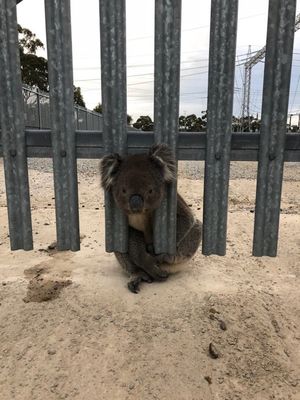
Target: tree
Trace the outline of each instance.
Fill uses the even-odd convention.
[[[189,132],[197,132],[204,131],[206,126],[206,124],[202,119],[201,117],[197,117],[194,113],[190,115],[186,116],[180,116],[179,119],[179,124],[180,130],[186,131]]]
[[[37,56],[36,53],[38,49],[44,49],[44,45],[42,41],[36,37],[37,36],[28,29],[18,25],[20,58],[22,82],[28,85],[39,89],[43,91],[49,91],[48,74],[48,64],[47,59]],[[80,87],[74,87],[74,103],[85,107],[85,103],[82,96]]]
[[[81,92],[81,88],[79,87],[74,86],[74,103],[85,108],[86,108],[85,101],[84,103],[83,97]]]
[[[143,131],[153,131],[154,124],[153,123],[152,119],[148,116],[140,116],[137,120],[133,125],[133,127],[137,129],[141,129]]]
[[[131,125],[131,123],[133,120],[132,116],[131,116],[127,114],[127,125]]]
[[[36,51],[41,48],[43,49],[44,45],[29,29],[23,28],[18,24],[19,40],[19,45],[22,81],[30,86],[37,87],[42,90],[47,91],[49,90],[48,83],[48,69],[47,60],[44,58],[36,55]]]
[[[98,113],[102,114],[102,106],[99,102],[94,108],[93,111]]]

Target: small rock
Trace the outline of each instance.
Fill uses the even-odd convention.
[[[133,390],[135,386],[132,382],[131,384],[129,384],[128,388],[131,390]]]
[[[219,358],[219,353],[214,344],[212,343],[210,343],[209,346],[209,353],[211,357],[211,358],[215,359]]]
[[[227,326],[225,322],[222,320],[220,320],[219,323],[220,329],[224,331],[228,330],[227,329]]]
[[[46,226],[51,225],[47,222],[45,222],[44,225]]]
[[[56,350],[52,349],[50,349],[46,352],[50,355],[55,355],[56,354]]]
[[[210,384],[212,384],[212,380],[210,376],[205,376],[204,379]]]
[[[54,250],[56,247],[56,242],[51,243],[53,244],[48,245],[48,249],[50,250]]]
[[[6,282],[2,282],[2,285],[5,286],[8,284]]]
[[[92,318],[95,320],[100,320],[101,319],[101,315],[96,315]]]
[[[218,311],[214,308],[213,307],[209,309],[209,312],[213,314],[219,314],[219,311]]]

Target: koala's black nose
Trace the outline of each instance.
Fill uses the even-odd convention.
[[[130,197],[129,202],[130,207],[133,212],[137,212],[142,210],[144,204],[143,199],[143,197],[135,194]]]

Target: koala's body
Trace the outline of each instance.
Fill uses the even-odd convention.
[[[155,254],[153,246],[153,230],[154,212],[161,204],[165,196],[167,185],[174,181],[176,176],[176,161],[170,149],[166,145],[162,144],[153,146],[147,154],[132,155],[122,158],[118,154],[108,155],[103,158],[101,165],[101,175],[102,187],[106,190],[111,190],[116,204],[128,217],[129,230],[128,253],[115,253],[117,259],[121,265],[130,275],[128,289],[137,294],[141,281],[150,282],[154,280],[162,281],[166,279],[173,266],[187,260],[193,256],[197,250],[201,241],[202,225],[195,217],[182,197],[177,193],[177,221],[176,244],[176,255],[172,256],[165,254]]]

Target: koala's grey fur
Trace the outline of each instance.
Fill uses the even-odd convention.
[[[115,252],[116,257],[121,265],[131,276],[128,287],[132,292],[137,293],[139,289],[139,285],[142,281],[149,282],[156,280],[161,281],[167,279],[168,274],[164,266],[167,265],[171,266],[180,262],[185,261],[192,257],[197,250],[201,241],[202,225],[195,217],[182,197],[177,193],[177,231],[176,236],[177,246],[176,255],[172,256],[165,254],[155,254],[153,247],[153,226],[154,212],[160,205],[165,195],[167,185],[176,179],[176,160],[167,145],[153,145],[148,154],[131,155],[123,158],[119,154],[107,155],[102,159],[101,168],[101,179],[102,187],[106,190],[111,190],[116,203],[128,217],[129,231],[128,253]]]

